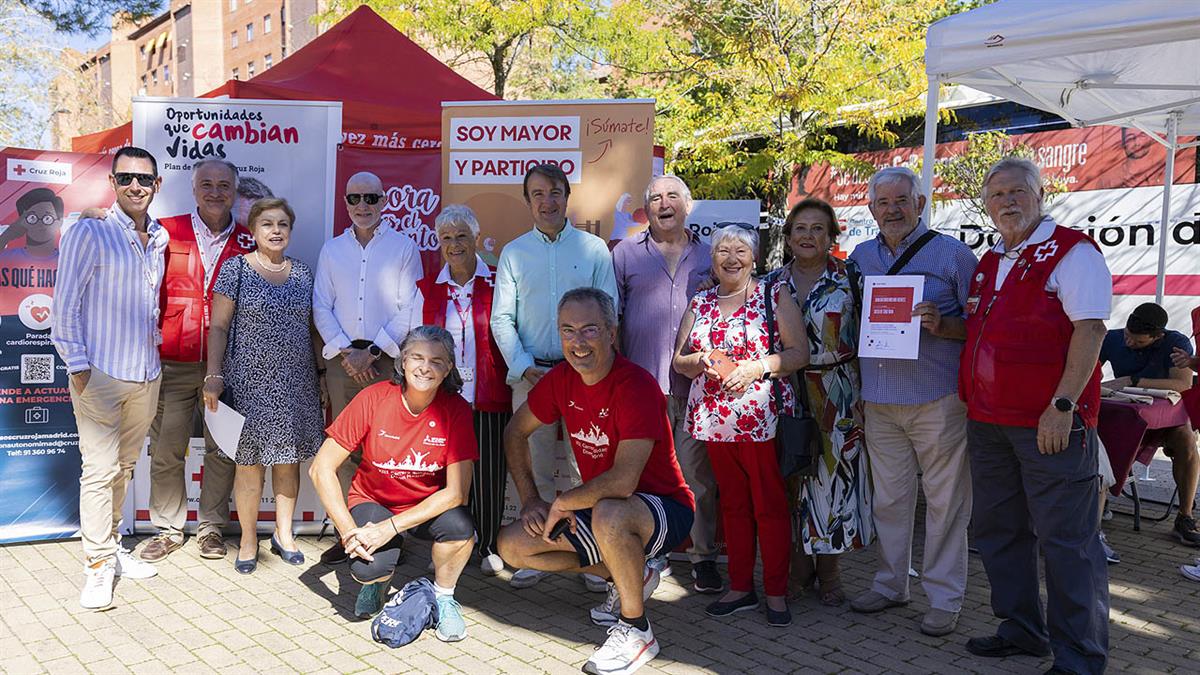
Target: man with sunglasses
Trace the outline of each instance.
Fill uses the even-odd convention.
[[[82,219],[63,235],[51,325],[51,338],[69,373],[69,387],[78,429],[82,468],[80,482],[80,532],[87,566],[80,601],[85,608],[101,609],[111,604],[115,575],[136,579],[153,577],[157,570],[122,547],[118,528],[127,485],[154,415],[160,381],[159,296],[169,235],[147,212],[161,183],[154,157],[142,148],[123,147],[114,156],[110,181],[117,200],[104,219]]]
[[[412,240],[381,221],[386,194],[378,175],[360,171],[349,178],[344,197],[352,227],[325,243],[319,256],[313,294],[314,322],[324,342],[323,356],[329,363],[325,376],[333,415],[337,417],[359,391],[392,375],[400,343],[408,332],[408,323],[418,281],[423,275],[418,248]],[[356,453],[337,470],[344,498],[362,455]],[[348,557],[340,543],[336,543],[320,557],[325,564],[343,563]]]
[[[223,262],[254,249],[254,239],[244,223],[236,222],[231,212],[240,179],[236,166],[226,160],[210,158],[196,161],[191,172],[196,208],[191,212],[160,220],[171,239],[165,254],[165,268],[160,303],[163,340],[159,350],[162,361],[162,380],[155,419],[151,427],[149,518],[159,533],[147,541],[138,555],[145,561],[156,562],[183,546],[188,507],[185,459],[204,385],[213,284]],[[197,513],[197,541],[201,558],[222,560],[228,551],[221,532],[229,519],[229,501],[235,473],[235,463],[217,448],[204,427],[206,445]]]
[[[566,217],[571,184],[562,169],[552,164],[539,164],[529,169],[524,177],[523,191],[534,227],[505,246],[498,262],[491,325],[495,340],[508,366],[507,382],[512,386],[514,411],[524,403],[531,389],[548,370],[563,361],[563,353],[556,329],[556,306],[565,293],[578,287],[597,287],[616,299],[617,291],[611,255],[603,239],[572,226]],[[535,431],[530,439],[533,473],[540,497],[547,502],[554,500],[558,442],[557,425],[547,425]],[[545,574],[534,570],[518,570],[509,582],[515,589],[534,586]],[[579,484],[579,471],[568,452],[570,484]],[[604,591],[603,583],[585,578],[589,590]]]

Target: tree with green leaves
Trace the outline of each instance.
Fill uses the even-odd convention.
[[[83,33],[91,36],[110,27],[112,16],[118,13],[127,14],[132,20],[139,20],[157,13],[164,5],[163,0],[22,0],[22,4],[51,22],[56,30],[65,33]]]
[[[993,229],[994,225],[987,212],[982,196],[983,181],[989,169],[997,162],[1006,157],[1020,157],[1034,161],[1034,151],[1032,147],[1015,139],[1003,131],[991,131],[971,134],[968,138],[965,151],[935,164],[935,174],[952,193],[945,196],[935,196],[934,206],[949,200],[961,200],[969,222],[983,229]],[[1062,177],[1043,173],[1044,203],[1048,206],[1056,196],[1066,191],[1068,187]]]

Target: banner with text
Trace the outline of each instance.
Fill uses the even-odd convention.
[[[164,184],[152,207],[151,215],[161,218],[192,212],[195,206],[190,174],[195,161],[206,158],[228,159],[240,169],[239,196],[234,212],[243,216],[257,197],[273,196],[286,199],[297,216],[288,253],[314,267],[322,245],[332,234],[337,145],[341,137],[341,102],[320,101],[209,99],[181,99],[154,97],[133,98],[133,143],[151,152],[157,159]]]
[[[608,100],[604,101],[534,102],[444,102],[442,122],[442,204],[466,203],[478,217],[484,237],[480,253],[489,263],[496,263],[501,247],[532,227],[528,204],[524,200],[522,188],[525,171],[539,163],[552,163],[562,168],[572,186],[567,211],[571,223],[606,240],[619,240],[638,227],[638,211],[643,211],[644,191],[652,172],[654,109],[653,100]]]
[[[80,471],[78,436],[69,395],[65,365],[52,347],[49,335],[61,232],[77,220],[81,209],[111,204],[112,193],[108,183],[110,156],[7,148],[0,150],[4,173],[0,186],[0,223],[6,227],[0,234],[0,256],[0,543],[78,536],[79,525],[78,490]]]

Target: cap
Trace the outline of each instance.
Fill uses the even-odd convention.
[[[1137,335],[1154,335],[1162,332],[1166,327],[1168,320],[1168,315],[1164,308],[1155,303],[1148,302],[1140,305],[1130,314],[1126,324],[1126,329],[1131,333]]]

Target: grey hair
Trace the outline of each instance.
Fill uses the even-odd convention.
[[[988,184],[993,177],[1000,172],[1013,171],[1020,173],[1030,189],[1035,194],[1039,194],[1042,190],[1042,184],[1040,170],[1036,163],[1026,158],[1011,156],[997,161],[987,172],[982,183],[982,198],[987,200]],[[1039,199],[1039,216],[1042,209],[1041,199]]]
[[[648,208],[652,189],[656,182],[663,180],[669,180],[673,181],[679,186],[681,195],[685,202],[689,215],[693,207],[693,198],[690,189],[687,185],[680,177],[670,174],[659,175],[652,177],[647,186],[644,193],[644,206]]]
[[[480,232],[480,225],[472,209],[464,204],[452,204],[444,207],[436,218],[434,226],[435,233],[439,233],[444,226],[466,225],[474,235],[478,236]]]
[[[410,330],[399,346],[400,357],[395,361],[394,366],[395,373],[392,379],[392,383],[401,386],[404,390],[407,386],[404,376],[403,363],[408,352],[418,342],[429,342],[440,344],[447,352],[450,362],[450,369],[439,388],[449,393],[460,393],[464,382],[457,368],[455,346],[453,336],[443,327],[432,325],[423,325]]]
[[[213,157],[208,157],[195,162],[192,167],[192,179],[194,184],[199,170],[205,166],[214,164],[223,166],[231,172],[233,176],[235,190],[238,186],[240,177],[238,168],[231,162],[227,160]]]
[[[274,197],[272,190],[264,182],[252,177],[239,178],[237,185],[237,193],[239,197],[255,200]]]
[[[579,287],[565,292],[558,303],[558,309],[560,313],[565,305],[570,302],[593,302],[599,307],[608,327],[615,327],[617,323],[617,317],[614,300],[606,291],[593,287]]]
[[[919,178],[910,168],[901,166],[883,168],[872,175],[868,183],[868,201],[872,204],[875,200],[877,185],[903,180],[907,180],[910,187],[910,197],[914,202],[918,201],[921,195]]]
[[[757,230],[747,229],[739,224],[729,224],[718,229],[710,236],[710,247],[715,250],[721,241],[728,239],[734,239],[747,245],[751,250],[755,258],[757,258],[759,246],[759,236]]]

